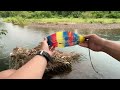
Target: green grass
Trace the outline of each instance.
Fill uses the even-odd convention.
[[[7,17],[9,18],[4,18],[5,23],[6,22],[10,22],[17,25],[27,25],[33,23],[67,23],[65,24],[74,23],[101,23],[105,24],[110,23],[120,23],[120,19],[116,19],[112,18],[114,19],[106,18],[97,18],[99,19],[89,18],[85,19],[81,18],[49,18],[35,19],[24,19],[20,17]]]
[[[9,18],[4,18],[3,21],[6,22],[12,23],[16,25],[20,25],[23,26],[29,24],[29,22],[27,20],[20,17],[7,17]]]

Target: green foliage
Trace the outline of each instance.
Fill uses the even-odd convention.
[[[31,18],[51,18],[52,17],[52,13],[49,11],[36,11],[31,14]]]
[[[117,19],[120,19],[120,11],[0,11],[0,16],[2,19],[3,17],[5,22],[12,22],[14,24],[23,26],[33,22],[39,23],[43,22],[41,23],[52,22],[58,23],[61,22],[73,22],[71,23],[77,22],[82,23],[80,22],[89,23],[120,23],[120,20]]]
[[[26,21],[27,20],[21,17],[7,17],[9,18],[5,18],[4,21],[6,22],[10,22],[16,25],[24,26],[25,25],[29,23]]]
[[[0,17],[6,18],[7,17],[13,17],[18,15],[22,12],[20,11],[0,11]]]
[[[43,18],[120,18],[120,11],[0,11],[0,17],[6,18],[7,17],[20,17],[29,19],[34,18],[38,18],[36,19]]]
[[[18,17],[27,18],[31,18],[33,13],[29,11],[20,11],[19,15],[16,16]]]

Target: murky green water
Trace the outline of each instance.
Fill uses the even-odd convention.
[[[93,78],[120,78],[120,62],[119,62],[113,58],[106,54],[102,52],[95,52],[91,51],[91,55],[93,63],[97,71],[99,71],[100,74],[102,74],[102,76],[97,75],[92,68],[90,63],[88,53],[88,49],[83,47],[77,46],[78,45],[70,47],[62,48],[56,48],[64,51],[69,52],[73,51],[75,52],[82,53],[84,56],[80,62],[81,63],[75,63],[73,66],[73,71],[67,75],[63,76],[57,76],[54,78],[83,78],[81,79],[86,78],[88,79]],[[38,28],[20,27],[16,25],[14,25],[10,23],[6,23],[0,22],[0,30],[2,29],[6,29],[8,32],[6,36],[2,36],[2,39],[0,39],[0,71],[3,70],[8,69],[9,61],[9,54],[12,50],[12,49],[16,47],[16,46],[21,47],[31,48],[36,46],[39,42],[43,40],[43,38],[57,31],[66,31],[64,30],[60,30],[50,29]],[[99,35],[104,38],[111,40],[113,40],[119,42],[120,40],[120,30],[67,30],[69,31],[73,31],[77,33],[79,33],[85,35],[93,33]]]

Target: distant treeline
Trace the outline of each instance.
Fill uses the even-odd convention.
[[[67,18],[120,18],[120,11],[0,11],[0,18],[13,17],[20,17],[29,19],[33,18],[37,18],[35,19],[40,18],[64,18],[62,17]]]

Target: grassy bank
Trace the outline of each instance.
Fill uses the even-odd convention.
[[[33,23],[59,23],[57,24],[62,23],[66,24],[73,23],[101,23],[105,24],[116,23],[120,23],[120,19],[105,18],[97,18],[99,19],[89,18],[85,19],[81,18],[48,18],[34,19],[26,19],[19,17],[7,17],[9,18],[4,18],[5,23],[6,22],[10,22],[16,25],[27,25]]]

